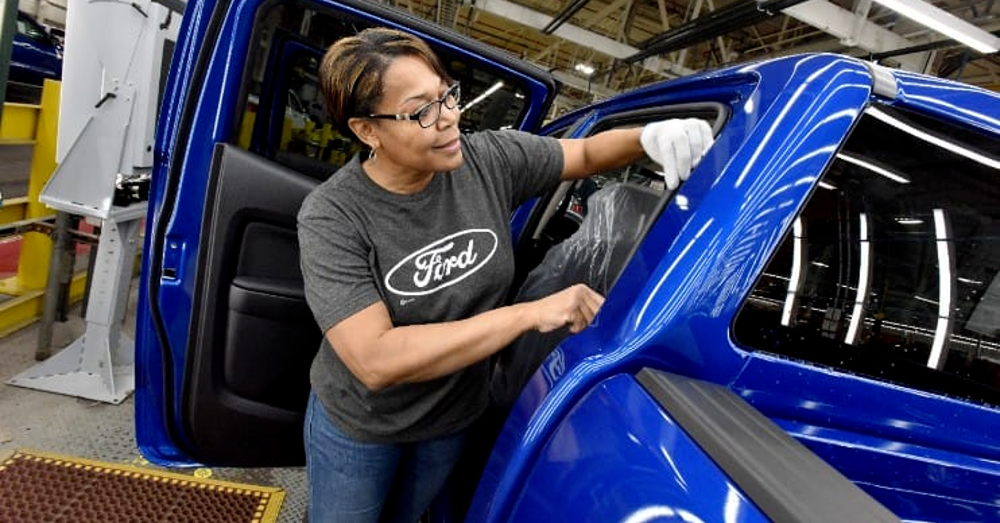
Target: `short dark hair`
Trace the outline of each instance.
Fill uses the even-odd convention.
[[[346,136],[352,133],[347,123],[350,118],[372,114],[384,90],[384,73],[395,58],[401,56],[413,56],[421,59],[446,82],[451,83],[451,79],[436,55],[423,40],[409,33],[384,27],[376,27],[363,30],[355,35],[340,39],[330,46],[324,57],[319,70],[322,91],[329,116],[340,132]]]

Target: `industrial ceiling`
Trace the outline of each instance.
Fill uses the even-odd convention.
[[[836,52],[875,60],[886,65],[958,80],[996,90],[1000,89],[1000,53],[984,55],[869,0],[403,0],[387,0],[389,4],[505,50],[552,71],[565,85],[556,113],[647,83],[724,65],[801,52]],[[933,0],[929,3],[992,34],[1000,31],[1000,2],[989,0]]]
[[[552,71],[565,86],[554,110],[555,114],[648,83],[730,64],[801,52],[836,52],[871,59],[890,66],[950,78],[1000,91],[1000,53],[983,55],[870,0],[380,0],[388,4],[490,44]],[[993,0],[903,0],[910,3],[924,1],[990,33],[1000,34],[1000,2]],[[19,0],[20,8],[41,15],[49,11],[63,15],[66,0]]]

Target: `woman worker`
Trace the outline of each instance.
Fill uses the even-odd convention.
[[[636,161],[645,153],[664,167],[667,185],[672,189],[687,176],[713,140],[709,126],[700,120],[668,120],[633,129],[609,130],[584,139],[558,139],[514,131],[486,131],[462,135],[459,130],[460,89],[424,41],[396,29],[372,28],[333,43],[319,69],[329,116],[345,132],[352,132],[371,152],[353,159],[306,197],[297,219],[307,301],[325,335],[311,368],[311,390],[304,429],[309,487],[310,522],[415,522],[438,493],[461,453],[470,425],[488,408],[488,358],[528,330],[549,331],[564,327],[575,333],[590,325],[604,298],[581,284],[531,302],[503,305],[515,271],[508,219],[517,205],[556,186],[562,180],[579,179]]]

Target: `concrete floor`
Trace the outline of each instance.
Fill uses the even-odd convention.
[[[143,459],[135,445],[133,405],[132,395],[118,406],[59,394],[16,387],[5,384],[9,379],[35,365],[34,355],[38,340],[39,324],[35,323],[0,340],[0,453],[16,449],[43,451],[108,462],[154,467]],[[306,484],[303,467],[246,469],[228,468],[210,469],[212,478],[248,484],[283,488],[286,495],[279,514],[279,523],[302,522],[306,501]],[[70,309],[66,322],[56,322],[53,332],[53,353],[80,337],[87,328],[77,306]],[[132,297],[123,330],[131,336],[134,329],[135,293],[133,284]],[[172,473],[193,474],[196,469],[172,469]]]

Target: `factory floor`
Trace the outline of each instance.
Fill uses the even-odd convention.
[[[134,427],[134,405],[131,396],[120,404],[114,405],[53,393],[10,386],[7,380],[37,365],[34,356],[38,341],[40,323],[36,323],[0,339],[0,455],[17,449],[39,451],[113,463],[153,467],[142,456],[136,446]],[[300,467],[246,469],[226,468],[208,469],[213,479],[284,489],[286,496],[279,512],[278,523],[302,522],[305,510],[306,488],[304,469]],[[54,354],[85,333],[86,325],[80,314],[80,305],[70,308],[65,322],[55,322],[52,333]],[[130,337],[134,330],[135,286],[133,282],[130,302],[123,329]],[[171,472],[194,475],[196,468],[180,468]]]

